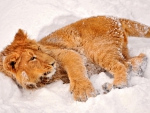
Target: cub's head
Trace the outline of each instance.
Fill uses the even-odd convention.
[[[17,83],[18,84],[24,88],[36,88],[41,86],[41,82],[42,83],[53,76],[51,75],[54,75],[56,70],[56,65],[55,61],[52,57],[45,53],[40,49],[41,47],[38,43],[33,40],[29,39],[28,38],[26,33],[25,33],[20,29],[19,29],[15,36],[14,41],[3,50],[0,55],[0,70],[7,75],[16,81]]]

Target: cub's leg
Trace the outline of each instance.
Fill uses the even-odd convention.
[[[129,63],[131,63],[132,69],[132,76],[143,76],[144,73],[147,66],[147,58],[145,54],[141,53],[140,55],[133,57],[128,60]]]
[[[127,86],[128,84],[128,73],[130,70],[130,65],[124,61],[119,60],[114,58],[106,58],[104,59],[108,61],[102,62],[100,62],[100,66],[101,64],[103,68],[104,68],[114,76],[114,80],[112,85],[108,85],[105,87],[109,89],[106,90],[110,90],[112,87],[117,88],[122,88]]]
[[[110,88],[114,87],[119,88],[120,88],[124,87],[128,85],[128,71],[130,70],[130,66],[126,61],[125,57],[123,56],[122,49],[123,38],[117,37],[100,37],[99,39],[97,38],[93,39],[89,44],[88,42],[84,49],[87,56],[95,63],[99,65],[110,73],[114,76],[114,80],[112,85],[109,85]]]
[[[130,74],[127,76],[141,76],[142,77],[145,71],[147,64],[147,58],[145,54],[141,53],[140,55],[133,57],[127,60],[129,63],[131,67],[131,69],[130,69],[128,74]],[[113,87],[112,84],[108,83],[106,83],[102,85],[103,90],[104,88],[105,93],[109,92],[112,88]]]
[[[65,69],[67,73],[70,81],[70,90],[73,94],[75,100],[80,101],[85,101],[90,97],[96,96],[96,93],[94,88],[92,84],[87,77],[87,73],[86,68],[84,65],[84,62],[82,58],[77,52],[69,50],[63,49],[53,49],[55,50],[50,50],[52,51],[47,53],[49,54],[55,58],[60,64],[60,66],[61,64],[63,68],[64,66],[64,71]]]

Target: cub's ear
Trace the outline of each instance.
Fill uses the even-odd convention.
[[[14,41],[12,41],[16,43],[20,43],[24,42],[27,38],[27,34],[21,29],[19,29],[15,36]]]

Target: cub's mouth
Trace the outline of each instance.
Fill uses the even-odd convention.
[[[48,71],[43,73],[43,75],[41,75],[38,82],[36,83],[30,83],[30,82],[25,84],[26,89],[36,89],[43,86],[51,83],[55,81],[54,80],[53,76],[55,76],[56,71],[54,68],[53,71]]]
[[[36,89],[44,86],[52,83],[56,81],[60,80],[64,83],[62,84],[66,84],[70,83],[70,81],[66,72],[61,72],[61,73],[57,70],[52,76],[52,73],[46,72],[47,77],[46,75],[45,77],[45,75],[40,77],[40,81],[35,84],[36,83],[31,84],[27,84],[26,87],[26,89]]]

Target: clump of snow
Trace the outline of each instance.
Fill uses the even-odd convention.
[[[93,98],[89,98],[87,102],[78,102],[74,101],[72,95],[69,91],[69,84],[64,84],[60,81],[51,84],[37,90],[30,91],[18,88],[18,86],[9,78],[1,73],[0,74],[0,113],[99,113],[97,112],[104,113],[150,113],[150,62],[150,39],[142,38],[133,38],[129,38],[129,47],[131,56],[139,55],[141,52],[147,55],[148,61],[147,68],[144,74],[144,77],[131,77],[130,83],[130,87],[122,89],[112,89],[112,91],[106,94],[103,94],[102,85],[107,82],[110,83],[113,81],[113,78],[109,78],[106,73],[102,73],[95,75],[93,75],[90,79],[93,84],[99,95]],[[15,34],[19,28],[26,30],[31,38],[38,40],[47,35],[53,31],[66,25],[82,18],[99,15],[107,15],[127,18],[141,22],[145,24],[150,25],[150,6],[150,1],[146,0],[142,1],[142,0],[124,0],[93,0],[72,0],[68,1],[64,0],[26,0],[22,1],[18,0],[5,0],[0,3],[0,11],[1,15],[0,22],[0,34],[1,38],[0,45],[0,50],[1,50],[12,41]]]

